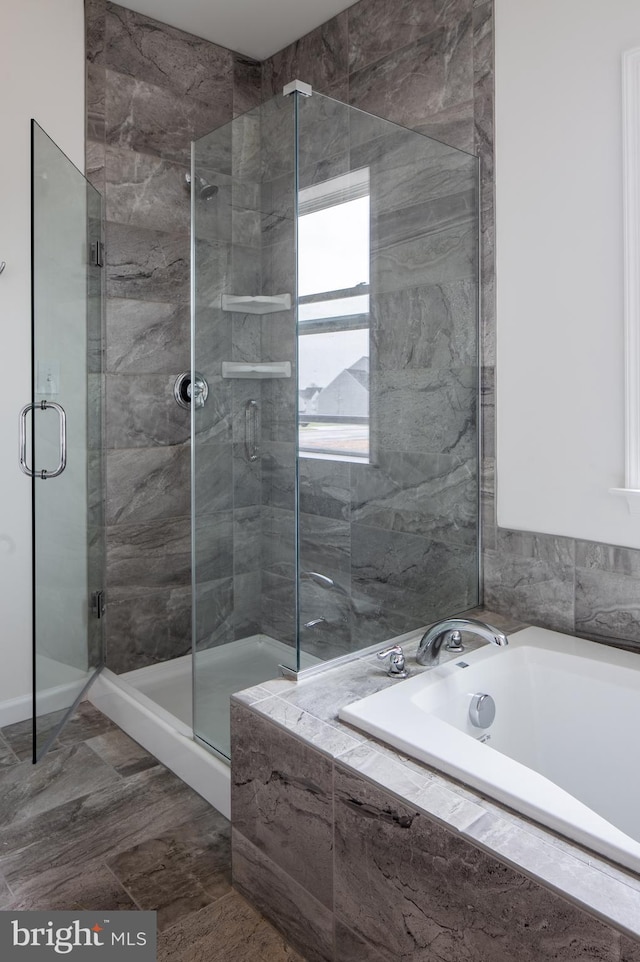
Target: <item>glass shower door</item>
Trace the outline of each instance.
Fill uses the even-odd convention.
[[[192,144],[192,379],[198,373],[208,385],[208,395],[192,403],[192,465],[194,734],[222,756],[230,757],[229,698],[232,693],[278,676],[280,663],[296,670],[296,595],[297,501],[296,472],[297,407],[295,314],[294,115],[292,98],[280,97],[239,117]]]
[[[33,758],[36,762],[47,750],[103,660],[104,550],[102,439],[102,204],[100,195],[38,125],[32,121],[32,398],[21,414],[21,467],[33,478]]]

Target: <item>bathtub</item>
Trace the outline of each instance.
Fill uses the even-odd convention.
[[[489,644],[462,654],[445,664],[422,672],[341,709],[339,718],[604,856],[640,874],[640,766],[637,731],[640,721],[640,655],[534,627],[514,633],[504,649]],[[490,694],[495,703],[495,720],[486,728],[475,727],[469,717],[475,694]]]

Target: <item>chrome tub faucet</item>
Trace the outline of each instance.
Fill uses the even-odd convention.
[[[478,636],[491,643],[500,646],[505,646],[509,643],[505,634],[489,624],[472,619],[456,618],[450,618],[436,623],[427,630],[420,641],[416,655],[417,663],[423,666],[433,666],[438,664],[440,654],[443,644],[447,642],[446,649],[452,651],[462,651],[461,638],[461,632],[465,631]]]

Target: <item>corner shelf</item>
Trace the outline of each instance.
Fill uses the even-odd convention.
[[[229,378],[256,379],[279,378],[291,378],[291,364],[289,361],[271,362],[242,362],[222,361],[222,378]]]
[[[269,296],[263,294],[258,296],[221,294],[221,307],[222,311],[263,315],[291,309],[291,294],[286,293]]]

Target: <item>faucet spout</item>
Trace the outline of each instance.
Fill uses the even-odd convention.
[[[438,663],[441,649],[444,642],[452,633],[465,631],[478,636],[491,643],[500,646],[508,645],[508,640],[505,634],[489,624],[472,619],[452,618],[441,621],[435,624],[425,632],[419,644],[416,656],[417,663],[424,666],[432,666]]]

